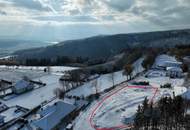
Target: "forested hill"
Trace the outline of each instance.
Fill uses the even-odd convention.
[[[54,58],[58,56],[80,57],[99,58],[106,58],[117,54],[124,50],[135,47],[172,47],[176,45],[177,44],[190,44],[190,29],[185,29],[187,30],[178,30],[166,31],[139,33],[126,34],[122,34],[103,36],[97,36],[89,38],[84,39],[76,40],[65,41],[55,45],[44,47],[25,50],[18,51],[13,54],[17,54],[20,58]]]

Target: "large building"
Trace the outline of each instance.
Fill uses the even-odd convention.
[[[74,113],[77,108],[75,105],[63,102],[64,101],[59,101],[54,104],[50,106],[45,107],[47,108],[41,109],[41,111],[37,114],[39,115],[39,119],[33,121],[32,124],[34,124],[34,127],[35,125],[38,129],[45,130],[49,130],[53,129],[60,123],[62,122],[60,121],[69,121],[71,117],[72,119],[72,114]]]

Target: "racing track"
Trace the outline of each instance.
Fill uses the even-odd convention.
[[[109,130],[122,129],[130,128],[133,126],[128,125],[114,126],[116,127],[106,128],[97,128],[93,121],[94,116],[96,115],[96,111],[100,108],[105,101],[113,96],[122,90],[126,88],[135,88],[146,89],[150,89],[145,86],[129,86],[127,85],[121,88],[116,90],[109,94],[104,97],[103,98],[102,100],[98,102],[94,109],[92,111],[89,117],[89,120],[88,120],[90,124],[91,127],[96,130]],[[158,88],[154,87],[149,87],[154,90],[154,93],[150,100],[149,100],[150,102],[154,100],[155,97],[158,92]]]

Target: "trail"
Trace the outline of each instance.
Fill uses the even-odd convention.
[[[152,89],[154,90],[154,94],[153,95],[150,99],[149,101],[152,102],[154,101],[154,99],[158,92],[158,88],[154,87],[151,87],[147,88],[147,86],[128,86],[128,83],[127,85],[123,87],[112,92],[101,99],[101,101],[99,101],[91,113],[89,117],[88,122],[89,122],[91,127],[96,130],[109,130],[124,129],[133,127],[130,125],[122,125],[109,128],[97,128],[93,121],[94,116],[95,116],[98,109],[102,106],[105,101],[115,95],[122,90],[128,88],[148,89]]]

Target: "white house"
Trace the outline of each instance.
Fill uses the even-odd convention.
[[[36,120],[35,120],[31,123],[38,128],[42,130],[49,130],[53,129],[63,120],[69,118],[71,118],[71,114],[76,110],[76,106],[72,105],[73,104],[66,103],[62,101],[59,101],[54,104],[50,106],[48,106],[40,111],[38,114],[40,115],[40,118]]]
[[[25,80],[21,80],[19,81],[13,86],[12,90],[15,94],[19,94],[32,90],[34,88],[34,84],[28,81]]]
[[[182,76],[183,70],[179,67],[167,67],[166,70],[166,75],[172,78],[181,78]]]

